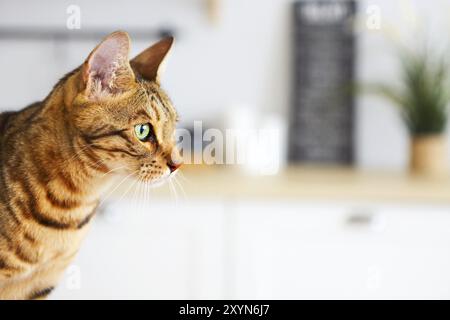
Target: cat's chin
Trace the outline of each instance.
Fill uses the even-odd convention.
[[[152,187],[159,187],[163,185],[167,182],[168,178],[169,177],[164,177],[166,178],[159,178],[155,180],[149,182],[149,185]]]
[[[170,179],[171,175],[170,171],[169,171],[162,176],[156,179],[149,181],[149,185],[152,187],[159,187],[166,183],[169,179]]]

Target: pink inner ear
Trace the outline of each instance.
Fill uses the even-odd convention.
[[[91,79],[100,82],[102,88],[111,90],[115,86],[114,82],[117,75],[120,71],[119,68],[126,68],[125,62],[127,64],[129,41],[126,34],[118,33],[117,34],[113,34],[103,41],[94,51],[88,61],[88,74]]]

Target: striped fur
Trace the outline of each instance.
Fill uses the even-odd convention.
[[[35,103],[20,111],[0,113],[0,299],[44,299],[57,284],[62,273],[75,256],[94,216],[99,200],[99,191],[114,172],[135,173],[136,178],[148,181],[155,181],[168,177],[174,164],[179,162],[172,137],[177,119],[176,113],[168,97],[159,86],[158,70],[145,70],[146,64],[141,57],[128,63],[129,38],[125,32],[116,32],[107,37],[91,54],[83,65],[61,79],[44,101]],[[170,48],[171,40],[164,40],[147,50],[145,58],[151,60],[147,68],[158,68]],[[150,141],[142,142],[134,135],[134,125],[150,123],[156,136]],[[118,70],[111,70],[103,65],[105,61]],[[154,77],[147,77],[147,71],[151,71]],[[124,169],[109,172],[120,167]],[[166,48],[163,56],[161,48]]]

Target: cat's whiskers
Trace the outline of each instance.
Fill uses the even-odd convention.
[[[127,165],[125,165],[115,168],[112,169],[100,176],[100,178],[102,178],[107,175],[113,172],[117,171],[121,169],[127,168]]]
[[[141,190],[140,198],[141,200],[141,212],[144,212],[145,207],[146,203],[145,197],[146,193],[145,190],[146,186],[146,182],[144,181],[142,181]]]
[[[141,184],[141,180],[138,178],[135,182],[133,186],[133,189],[131,198],[129,199],[130,203],[131,206],[134,207],[133,213],[134,212],[140,213],[139,207],[140,203],[140,202],[138,198],[138,192],[140,189]]]
[[[110,191],[100,203],[99,207],[100,206],[104,203],[104,202],[108,200],[108,199],[114,192],[115,191],[128,179],[133,175],[137,173],[140,170],[136,170],[128,175],[120,181],[120,183],[115,186],[115,188]]]
[[[146,181],[143,181],[143,186],[142,190],[143,188],[142,195],[142,210],[140,211],[144,212],[145,211],[145,207],[147,203],[147,198],[146,200],[147,195],[147,191],[146,193],[147,187],[148,185]]]
[[[141,200],[142,198],[142,203],[141,212],[144,212],[146,204],[146,188],[147,184],[146,181],[143,181],[142,193]]]
[[[175,203],[177,207],[178,205],[178,194],[176,189],[174,185],[172,180],[170,179],[168,180],[170,188],[173,193],[175,197]]]
[[[142,182],[139,178],[138,180],[138,184],[136,185],[136,189],[135,189],[133,197],[134,197],[133,204],[134,202],[135,210],[139,212],[140,212],[141,200],[141,196],[140,198],[142,186]]]
[[[187,178],[182,170],[178,170],[177,172],[178,172],[176,176],[179,177],[185,182],[189,184],[191,184],[191,181]]]
[[[145,206],[147,203],[147,194],[148,184],[145,180],[144,185],[144,187],[143,200]]]
[[[148,188],[148,203],[150,204],[152,199],[153,189],[150,183],[148,183],[149,187]]]
[[[140,189],[141,183],[140,179],[136,179],[136,183],[135,183],[133,195],[131,199],[132,202],[135,206],[136,212],[138,208],[138,203],[137,198],[138,190]]]
[[[174,196],[171,184],[170,185],[170,181],[168,181],[167,185],[169,189],[171,198],[175,199],[174,198]]]
[[[139,197],[140,203],[140,212],[144,212],[144,211],[146,204],[147,200],[146,199],[146,190],[147,184],[145,180],[141,180],[141,184]]]
[[[130,185],[118,200],[120,202],[124,197],[128,195],[129,191],[131,190],[133,186],[135,186],[138,181],[137,179],[131,183],[130,184]]]
[[[180,189],[182,194],[185,201],[187,200],[187,196],[183,186],[182,185],[179,181],[176,175],[175,176],[174,174],[173,179],[175,183],[174,185],[178,185],[179,189]]]
[[[148,207],[148,203],[149,204],[151,203],[150,199],[151,201],[151,185],[149,181],[146,182],[146,186],[145,195],[146,199],[145,204],[146,202],[146,207],[145,209],[149,208]]]

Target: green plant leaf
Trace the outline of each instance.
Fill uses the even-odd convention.
[[[408,52],[401,53],[401,72],[402,86],[398,88],[384,84],[369,85],[367,91],[380,95],[386,98],[398,107],[403,118],[412,135],[421,135],[441,133],[445,130],[447,124],[448,114],[448,107],[450,100],[449,67],[446,57],[439,57],[431,55],[428,50],[420,53]]]

